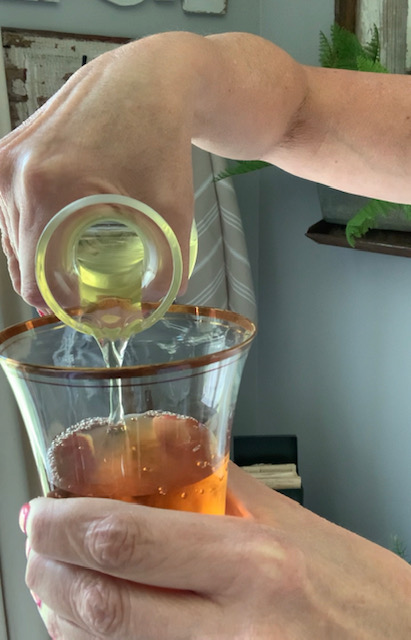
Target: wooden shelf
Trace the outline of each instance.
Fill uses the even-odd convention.
[[[401,231],[373,229],[369,231],[361,238],[356,241],[355,250],[406,257],[411,257],[411,232]],[[320,244],[330,245],[348,248],[352,249],[346,240],[345,231],[345,225],[331,223],[321,219],[320,221],[310,226],[305,235],[309,238]]]

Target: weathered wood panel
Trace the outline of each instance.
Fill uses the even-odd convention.
[[[357,5],[357,0],[335,0],[335,22],[341,26],[355,33],[356,31]]]
[[[378,27],[380,35],[381,47],[381,61],[391,72],[400,73],[405,73],[407,66],[407,43],[408,35],[407,31],[408,15],[408,4],[409,0],[359,0],[358,9],[358,18],[357,33],[361,41],[365,41],[369,39],[374,25]]]
[[[112,38],[52,32],[12,29],[3,28],[2,33],[2,40],[7,90],[9,103],[11,124],[12,128],[16,127],[52,96],[81,65],[103,53],[129,41],[124,38]]]

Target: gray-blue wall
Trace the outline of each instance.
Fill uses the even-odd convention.
[[[411,259],[365,253],[343,248],[320,246],[303,236],[308,226],[321,218],[315,185],[270,168],[261,177],[259,220],[259,298],[260,326],[258,363],[259,377],[259,427],[262,432],[295,433],[299,436],[301,468],[306,490],[306,504],[323,515],[389,547],[393,533],[399,535],[411,551],[411,509],[409,496],[411,485]],[[265,1],[261,6],[261,34],[281,45],[300,61],[317,65],[318,30],[328,30],[333,18],[333,0],[311,0],[308,4],[292,0]]]
[[[105,0],[61,0],[56,4],[39,1],[34,3],[23,0],[0,0],[0,25],[10,27],[55,30],[78,33],[107,35],[111,36],[136,37],[167,30],[188,30],[202,34],[218,32],[241,30],[259,31],[259,14],[258,3],[246,0],[229,0],[229,12],[222,16],[195,15],[183,12],[180,0],[161,4],[153,0],[146,0],[137,6],[119,7]]]

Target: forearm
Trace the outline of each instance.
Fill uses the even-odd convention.
[[[140,62],[143,49],[164,91],[164,101],[171,100],[171,117],[183,117],[195,144],[222,156],[241,159],[264,159],[294,174],[344,190],[402,202],[411,202],[411,119],[410,80],[404,76],[334,70],[300,65],[276,45],[257,36],[241,33],[231,33],[206,37],[185,33],[165,33],[140,41]],[[158,55],[167,60],[167,68],[159,63]],[[158,101],[158,106],[164,109],[164,102]]]
[[[135,93],[136,99],[140,99],[142,85],[146,93],[148,84],[153,86],[153,109],[163,112],[167,109],[171,121],[183,117],[194,144],[225,157],[255,159],[265,155],[282,142],[298,111],[307,91],[305,70],[285,52],[272,43],[257,36],[243,33],[231,33],[206,37],[184,32],[170,32],[152,36],[133,43],[123,48],[118,59],[120,70]],[[114,71],[109,68],[108,73],[113,77]],[[121,65],[124,60],[129,72]],[[110,65],[117,64],[117,60],[111,60]]]
[[[294,137],[288,143],[273,150],[269,160],[281,167],[305,178],[333,186],[341,190],[397,202],[411,203],[411,78],[398,74],[369,73],[313,67],[305,67],[309,88],[294,131]]]
[[[201,122],[205,135],[199,135],[199,143],[224,156],[239,158],[258,158],[266,160],[298,176],[330,185],[342,190],[394,201],[411,203],[411,78],[397,74],[366,73],[300,65],[275,45],[260,38],[244,34],[229,34],[210,37],[210,41],[220,53],[222,63],[213,65],[219,72],[209,72],[209,118]]]

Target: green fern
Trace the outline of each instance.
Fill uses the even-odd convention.
[[[403,211],[406,218],[411,220],[411,205],[400,204],[374,199],[371,200],[354,215],[348,222],[346,226],[346,238],[351,247],[355,247],[355,241],[362,236],[369,230],[375,227],[379,218],[388,216],[394,209],[399,209]]]
[[[357,57],[357,70],[360,71],[367,72],[388,73],[388,69],[387,69],[377,60],[373,60],[370,58],[362,56]]]
[[[357,70],[357,60],[359,56],[363,55],[367,56],[366,50],[362,46],[355,34],[341,27],[337,24],[333,24],[331,28],[330,39],[327,38],[323,32],[320,32],[319,53],[320,62],[323,67],[344,69]]]
[[[406,561],[410,562],[407,557],[407,548],[403,541],[400,539],[398,535],[394,535],[393,537],[392,535],[392,545],[391,550]]]
[[[323,67],[345,69],[361,71],[388,72],[380,62],[380,44],[378,28],[374,25],[372,36],[369,42],[362,45],[357,36],[353,33],[336,24],[331,27],[330,38],[327,38],[323,32],[320,32],[319,55],[320,62]]]
[[[367,57],[375,62],[380,62],[380,41],[378,28],[374,24],[373,28],[373,32],[371,40],[363,45],[363,48],[367,55]]]
[[[234,164],[227,167],[227,169],[219,173],[214,179],[216,182],[223,179],[237,175],[252,172],[271,165],[267,162],[254,160],[237,160]]]

